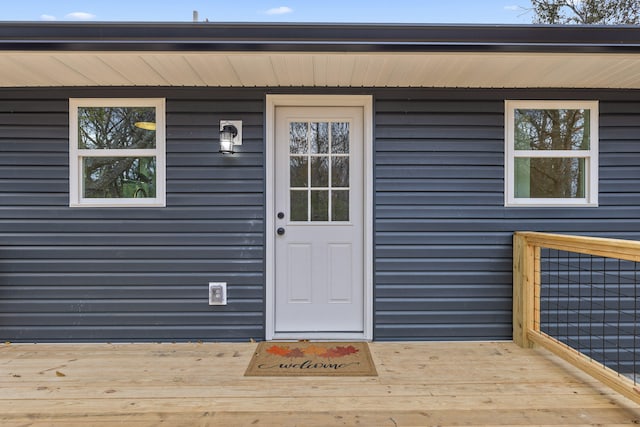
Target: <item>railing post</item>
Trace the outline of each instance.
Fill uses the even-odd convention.
[[[534,329],[535,309],[534,297],[535,279],[535,249],[532,245],[528,244],[525,233],[515,233],[513,239],[513,339],[516,344],[522,347],[529,348],[533,347],[533,342],[528,337],[528,331]]]

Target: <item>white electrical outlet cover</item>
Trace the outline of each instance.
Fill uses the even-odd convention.
[[[209,282],[209,305],[227,305],[227,293],[226,282]]]

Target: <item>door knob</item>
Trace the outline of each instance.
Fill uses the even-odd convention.
[[[279,227],[276,231],[279,236],[280,234],[280,236],[285,234],[285,229],[283,227]]]

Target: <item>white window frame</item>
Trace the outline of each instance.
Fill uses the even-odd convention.
[[[597,101],[570,101],[506,100],[505,108],[505,206],[554,207],[598,207],[598,147],[599,135],[598,131],[599,115]],[[590,139],[589,150],[515,150],[515,111],[518,109],[590,109]],[[551,157],[566,158],[585,158],[585,198],[515,198],[515,158],[549,158]]]
[[[166,142],[165,119],[165,98],[71,98],[69,102],[69,135],[70,147],[69,152],[70,186],[69,191],[71,207],[166,207]],[[156,147],[152,149],[109,149],[103,150],[79,148],[78,121],[78,111],[79,107],[154,107],[156,112]],[[83,190],[82,163],[84,157],[156,157],[156,198],[85,198]]]

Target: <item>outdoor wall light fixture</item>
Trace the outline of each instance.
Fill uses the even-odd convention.
[[[238,145],[242,145],[242,121],[222,120],[220,123],[220,136],[219,140],[220,144],[220,148],[219,152],[225,154],[234,154],[234,146]]]

